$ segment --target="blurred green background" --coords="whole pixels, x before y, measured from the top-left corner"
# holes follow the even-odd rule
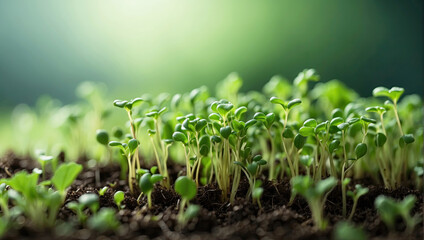
[[[340,79],[364,96],[370,96],[373,88],[379,85],[390,87],[396,85],[406,88],[406,93],[423,93],[423,1],[254,1],[129,1],[0,1],[0,105],[11,107],[21,102],[33,105],[39,96],[47,94],[66,103],[76,100],[74,90],[79,83],[85,81],[104,82],[109,89],[110,98],[132,98],[147,93],[172,92],[185,92],[202,85],[214,88],[216,82],[221,80],[235,70],[246,80],[242,90],[259,89],[275,74],[280,74],[291,80],[304,68],[316,68],[322,80]]]

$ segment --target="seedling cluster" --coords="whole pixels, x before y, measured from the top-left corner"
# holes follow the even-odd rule
[[[159,186],[167,191],[174,191],[180,196],[177,219],[181,228],[200,213],[201,206],[190,202],[196,202],[197,189],[205,185],[220,189],[221,203],[235,204],[243,181],[249,185],[245,198],[260,209],[266,208],[261,200],[266,193],[265,183],[272,186],[282,181],[289,181],[292,189],[289,206],[301,197],[308,203],[315,227],[323,231],[328,225],[324,211],[327,198],[335,188],[340,189],[342,203],[338,205],[345,221],[353,221],[359,200],[370,190],[358,184],[351,184],[359,179],[368,178],[392,191],[403,185],[412,184],[422,191],[423,159],[421,148],[423,144],[422,99],[416,96],[402,96],[405,90],[396,86],[390,89],[378,87],[373,90],[373,98],[358,98],[355,93],[336,80],[325,83],[316,83],[310,88],[311,82],[318,82],[320,78],[312,68],[300,72],[292,84],[280,77],[273,77],[261,92],[238,93],[243,82],[237,74],[231,74],[219,85],[214,98],[206,87],[197,88],[186,94],[162,94],[155,98],[146,95],[130,100],[116,100],[108,106],[115,106],[116,111],[95,101],[102,95],[93,90],[87,101],[102,106],[94,106],[96,119],[92,125],[92,139],[85,144],[97,149],[92,152],[84,147],[79,148],[80,153],[95,159],[96,182],[101,183],[99,167],[116,161],[121,167],[120,178],[127,181],[129,192],[116,191],[111,188],[98,186],[98,193],[86,193],[74,201],[67,203],[66,207],[74,212],[80,225],[103,231],[117,228],[114,209],[99,208],[99,198],[112,191],[116,208],[120,210],[127,208],[123,204],[127,196],[136,197],[140,205],[145,204],[151,210],[155,205],[152,194]],[[10,222],[19,215],[24,215],[39,227],[54,226],[57,213],[64,203],[67,190],[83,167],[75,163],[67,163],[57,166],[57,159],[40,153],[37,157],[41,167],[32,173],[21,172],[0,181],[0,205],[2,222]],[[416,201],[411,196],[400,202],[381,196],[376,199],[375,205],[383,221],[392,229],[397,216],[402,217],[410,233],[419,222],[409,214]],[[85,116],[83,111],[71,111],[68,121],[75,125]],[[127,122],[123,121],[105,121],[115,115],[127,117]],[[172,166],[180,165],[183,170],[172,176]],[[0,234],[11,227],[3,223],[0,226]],[[82,136],[84,131],[76,129],[69,134]],[[356,230],[347,223],[339,228]],[[353,201],[353,207],[348,210],[348,201]],[[51,180],[46,180],[48,170],[52,176]],[[125,114],[120,113],[116,108],[123,109]]]

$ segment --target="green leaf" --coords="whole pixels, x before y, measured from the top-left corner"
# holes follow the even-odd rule
[[[247,168],[248,172],[253,176],[256,175],[258,167],[258,164],[255,162],[253,162],[249,164],[248,163]]]
[[[270,102],[274,104],[278,104],[282,106],[284,108],[282,109],[287,109],[287,107],[284,101],[276,97],[271,97],[270,100]]]
[[[102,196],[104,195],[109,188],[106,186],[104,187],[98,191],[99,195]]]
[[[128,146],[131,153],[133,154],[139,145],[141,143],[136,139],[130,139],[128,142]]]
[[[235,114],[236,118],[240,120],[243,113],[244,114],[247,110],[247,108],[243,106],[241,107],[240,107],[235,110]]]
[[[329,152],[332,153],[339,147],[340,143],[340,141],[336,139],[336,140],[331,141],[329,145]]]
[[[188,206],[183,215],[183,218],[187,221],[197,216],[200,210],[200,206],[198,205],[192,204]]]
[[[256,120],[258,120],[262,122],[266,121],[266,115],[262,112],[258,112],[254,114],[253,118]]]
[[[333,118],[330,122],[330,125],[333,126],[337,126],[343,123],[344,122],[343,118],[339,117],[337,117]]]
[[[221,120],[221,118],[219,114],[215,113],[211,113],[208,117],[210,120],[219,121]]]
[[[294,138],[294,144],[297,149],[301,149],[305,145],[307,138],[308,137],[305,137],[298,133]]]
[[[392,102],[397,102],[401,96],[404,92],[404,89],[399,87],[393,87],[389,90],[389,94],[390,98],[394,101]]]
[[[111,230],[114,230],[118,228],[120,224],[118,220],[116,219],[114,210],[110,208],[102,208],[98,213],[89,218],[87,224],[89,228],[101,233]]]
[[[257,120],[253,119],[252,119],[248,121],[247,121],[245,125],[245,128],[246,130],[257,123]]]
[[[268,113],[266,116],[266,124],[267,126],[265,127],[269,128],[271,127],[275,120],[275,114],[273,113]]]
[[[284,132],[283,133],[283,137],[289,139],[293,138],[294,136],[293,132],[290,128],[286,128]]]
[[[378,87],[374,89],[373,92],[373,96],[377,97],[384,96],[389,97],[389,90],[387,88],[383,87]]]
[[[117,206],[120,207],[122,201],[124,200],[125,196],[123,191],[117,191],[114,195],[114,200]]]
[[[316,185],[316,190],[319,195],[323,195],[324,193],[328,191],[332,188],[337,184],[337,180],[333,177],[331,176],[323,180],[320,180]]]
[[[232,131],[230,126],[225,126],[227,127],[222,127],[220,128],[220,132],[221,136],[225,138],[226,139],[228,139]]]
[[[298,86],[299,87],[302,85],[307,84],[307,82],[312,81],[319,81],[320,77],[317,74],[315,69],[304,69],[303,71],[298,74],[294,81],[294,85]]]
[[[380,132],[376,134],[375,139],[375,145],[378,147],[382,147],[385,143],[387,139],[387,137],[382,133]]]
[[[302,127],[299,129],[299,133],[303,136],[305,137],[310,136],[314,136],[315,134],[314,127]]]
[[[186,176],[181,176],[176,179],[174,188],[175,190],[180,196],[188,201],[189,201],[195,197],[197,192],[197,190],[196,183],[192,180],[190,179]]]
[[[155,120],[158,116],[158,112],[156,111],[153,111],[146,113],[147,118],[148,117],[155,118]]]
[[[144,100],[141,98],[136,98],[132,100],[131,99],[130,103],[132,106],[133,107],[139,106]]]
[[[290,110],[296,106],[301,104],[302,101],[299,99],[294,99],[290,101],[287,105],[288,109]]]
[[[122,147],[122,143],[117,141],[110,141],[108,145],[112,147],[113,147],[117,146]]]
[[[406,146],[408,144],[410,144],[414,142],[415,141],[415,137],[414,139],[413,134],[407,134],[403,136],[399,139],[399,144],[402,148]]]
[[[204,119],[199,120],[196,124],[195,129],[198,133],[199,132],[202,131],[206,126],[207,125],[207,121]]]
[[[365,122],[369,123],[373,123],[374,124],[378,122],[374,119],[368,118],[363,116],[362,115],[360,119]]]
[[[78,164],[71,162],[72,163],[67,163],[61,164],[57,170],[55,172],[52,178],[51,179],[52,183],[56,189],[60,192],[64,193],[64,192],[74,181],[82,170],[82,165]]]
[[[113,105],[120,108],[126,107],[125,106],[128,102],[124,100],[114,100]]]
[[[100,129],[99,128],[96,132],[96,138],[99,143],[103,145],[107,145],[109,141],[109,136],[106,130]]]
[[[219,104],[217,107],[217,111],[218,111],[220,115],[225,116],[233,109],[234,105],[230,103],[225,103],[227,104]]]
[[[145,173],[140,179],[139,182],[139,186],[141,191],[146,194],[152,191],[153,187],[153,185],[151,181],[151,176],[153,176],[149,173]]]
[[[310,127],[315,128],[317,126],[317,122],[316,120],[311,118],[311,119],[306,120],[303,125],[304,126],[306,127]]]
[[[150,129],[147,130],[149,136],[154,136],[156,134],[156,130]]]
[[[364,143],[359,143],[355,148],[356,159],[359,159],[364,156],[367,152],[367,145]]]
[[[312,163],[314,159],[312,156],[308,155],[300,155],[299,160],[299,162],[303,165],[307,167],[311,166]]]
[[[85,206],[90,206],[88,207],[98,204],[99,199],[97,195],[93,193],[87,193],[82,195],[78,198],[78,202],[84,205]]]
[[[174,132],[172,136],[173,140],[178,142],[182,142],[183,144],[187,144],[187,140],[188,142],[186,135],[184,133],[180,132]]]
[[[151,183],[154,184],[163,180],[165,178],[160,174],[153,174],[150,179]]]
[[[253,191],[252,192],[252,198],[255,199],[260,199],[263,194],[264,190],[262,187],[255,187]]]
[[[317,134],[322,131],[325,131],[327,127],[328,121],[326,121],[324,122],[319,124],[315,127],[314,132]]]
[[[342,110],[340,108],[337,108],[333,109],[331,114],[332,118],[332,119],[337,118],[343,118],[344,114]]]
[[[233,163],[241,167],[245,167],[243,163],[239,161],[234,161]]]
[[[337,128],[338,128],[343,131],[345,131],[349,126],[349,124],[347,123],[342,123],[338,125],[337,124]]]

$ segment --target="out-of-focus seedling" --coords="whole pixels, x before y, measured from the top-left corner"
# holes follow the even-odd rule
[[[355,212],[359,198],[367,193],[368,193],[369,189],[365,187],[363,187],[359,184],[358,184],[356,185],[355,186],[355,190],[353,191],[348,191],[347,194],[349,196],[353,199],[353,206],[350,214],[348,219],[350,222]]]
[[[413,216],[412,217],[410,213],[414,206],[417,199],[414,195],[409,195],[405,197],[402,201],[397,201],[389,197],[383,196],[385,195],[381,195],[376,198],[374,203],[382,221],[385,223],[390,230],[395,230],[396,217],[400,216],[403,219],[406,225],[406,231],[411,234],[416,226],[421,220],[418,215]]]
[[[324,230],[327,226],[327,222],[323,216],[324,205],[328,195],[338,182],[334,177],[330,177],[326,179],[320,181],[315,184],[313,180],[308,176],[297,176],[291,179],[292,190],[292,194],[291,201],[292,202],[297,194],[299,194],[307,200],[310,209],[315,226],[319,229]]]
[[[125,196],[123,191],[117,191],[114,195],[114,201],[118,208],[119,209],[121,209],[125,207],[124,205],[121,205],[122,201],[124,200]]]

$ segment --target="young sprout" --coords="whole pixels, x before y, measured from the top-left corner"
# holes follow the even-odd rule
[[[397,216],[400,216],[404,221],[406,225],[406,231],[411,234],[416,225],[421,221],[419,215],[411,216],[410,212],[414,206],[417,199],[414,195],[409,195],[405,197],[402,201],[397,201],[389,197],[383,195],[379,195],[375,200],[375,206],[379,214],[382,221],[387,225],[389,229],[394,230],[395,228],[395,224]]]
[[[166,112],[167,108],[165,107],[157,111],[152,111],[146,114],[146,116],[152,118],[154,123],[154,129],[148,129],[148,133],[152,144],[159,172],[164,178],[163,184],[168,190],[170,187],[170,180],[168,174],[167,166],[168,150],[169,146],[172,142],[172,139],[167,139],[166,141],[162,140],[161,133],[161,129],[160,127],[162,124],[160,116]]]
[[[129,172],[129,185],[131,193],[133,193],[132,178],[135,177],[136,168],[135,165],[137,165],[137,169],[140,169],[139,153],[138,148],[139,150],[139,142],[137,139],[137,126],[135,121],[132,116],[132,112],[133,108],[141,104],[144,100],[141,98],[136,98],[130,101],[120,100],[114,100],[113,105],[119,108],[124,108],[127,113],[129,120],[132,139],[128,142],[128,146],[130,149],[130,154],[125,154],[127,156]],[[112,145],[109,141],[109,146],[118,146],[117,142],[111,141],[115,143]],[[125,153],[125,149],[124,152]]]
[[[288,102],[284,102],[284,101],[276,97],[271,97],[270,100],[271,103],[280,105],[283,109],[284,115],[284,121],[282,131],[283,134],[285,132],[288,120],[288,117],[291,110],[296,106],[302,103],[303,102],[299,99],[294,99]],[[284,151],[286,154],[287,161],[289,165],[292,177],[296,176],[295,170],[294,167],[293,162],[290,158],[290,155],[285,144],[284,140],[283,139],[282,143]],[[270,169],[271,173],[275,169]],[[281,167],[283,171],[283,164]],[[283,161],[280,162],[283,163]]]
[[[107,191],[109,188],[106,186],[104,187],[98,191],[99,195],[99,196],[103,196]]]
[[[44,180],[46,176],[46,166],[47,164],[51,164],[54,158],[52,157],[54,156],[41,155],[39,156],[38,157],[38,162],[40,163],[42,170],[42,179]]]
[[[394,111],[399,130],[399,131],[402,137],[404,135],[399,117],[397,107],[397,103],[402,94],[403,94],[404,90],[403,88],[396,87],[392,87],[390,90],[384,87],[378,87],[373,90],[373,96],[378,97],[388,97],[393,103],[394,107]]]
[[[110,141],[108,145],[112,147],[119,147],[123,156],[125,156],[128,162],[128,167],[129,171],[128,176],[128,182],[131,193],[133,193],[133,182],[136,177],[136,174],[134,157],[140,143],[137,139],[132,138],[127,142],[129,143],[123,143],[116,141]]]
[[[313,180],[308,176],[297,176],[291,179],[292,191],[292,195],[291,199],[293,200],[298,193],[305,198],[308,203],[310,209],[312,214],[312,217],[316,227],[321,230],[325,229],[327,225],[327,221],[323,217],[323,211],[325,202],[328,195],[330,193],[337,183],[337,181],[334,177],[330,177],[326,179],[320,181],[315,184]]]
[[[82,224],[84,224],[87,218],[87,216],[84,211],[87,207],[91,210],[92,214],[95,214],[99,208],[98,197],[96,194],[91,193],[87,193],[82,195],[78,198],[78,201],[74,201],[70,202],[65,206],[70,209],[76,213],[79,221]]]
[[[87,224],[89,228],[101,233],[107,232],[108,231],[115,230],[119,227],[120,223],[116,218],[115,216],[115,212],[113,209],[109,208],[103,208],[96,214],[95,214],[88,219]]]
[[[186,212],[190,210],[189,214],[184,214],[184,209],[186,204],[189,204],[189,201],[193,199],[196,196],[197,192],[197,187],[195,182],[191,179],[186,176],[181,176],[176,180],[174,188],[175,190],[181,197],[179,208],[178,220],[183,227],[190,219],[186,218],[188,217],[192,218],[192,217],[196,216],[198,211],[199,211],[199,207],[188,207],[186,211]]]
[[[368,239],[363,229],[359,227],[355,227],[352,223],[344,221],[336,224],[333,234],[333,238],[336,240],[364,240]]]
[[[257,180],[255,183],[255,185],[252,192],[252,197],[253,201],[257,203],[260,209],[262,209],[262,204],[261,206],[260,198],[262,197],[264,189],[261,187],[262,183],[262,181],[261,180]]]
[[[139,181],[139,186],[142,192],[143,193],[147,195],[148,203],[148,207],[150,208],[152,207],[152,203],[151,196],[154,186],[154,184],[163,180],[164,178],[162,175],[158,174],[153,174],[146,172],[141,177]]]
[[[122,209],[126,206],[120,204],[122,203],[123,199],[124,201],[125,196],[123,191],[117,191],[114,195],[114,201],[118,208],[118,209]]]
[[[353,191],[348,191],[347,194],[349,196],[353,199],[353,206],[350,214],[348,219],[350,222],[355,212],[359,198],[367,193],[368,193],[369,189],[365,187],[363,187],[359,184],[358,184],[356,185],[355,186],[355,190]]]
[[[53,185],[58,191],[62,198],[63,202],[66,196],[66,191],[68,187],[72,184],[82,170],[82,166],[80,164],[72,163],[64,163],[59,166],[59,167],[55,172],[52,178],[51,177],[51,182]]]
[[[341,176],[340,180],[341,180],[342,193],[343,217],[346,217],[347,213],[346,192],[346,187],[347,183],[345,181],[345,177],[351,168],[352,169],[356,161],[363,157],[367,152],[368,147],[364,141],[367,134],[369,122],[374,124],[375,120],[364,117],[359,118],[352,118],[347,122],[343,122],[343,119],[335,121],[333,124],[340,130],[342,134],[342,138],[343,154],[344,157],[341,172]],[[346,132],[348,128],[356,123],[360,123],[363,128],[363,133],[364,135],[361,143],[357,144],[355,148],[355,154],[356,158],[352,158],[348,159],[346,148]],[[349,164],[348,160],[353,160],[353,163]]]
[[[245,174],[248,180],[250,185],[250,189],[247,193],[247,197],[251,196],[252,194],[252,199],[254,203],[256,203],[256,201],[261,208],[259,199],[261,194],[259,196],[258,193],[264,189],[260,190],[259,189],[262,181],[256,179],[259,172],[259,168],[267,163],[267,161],[263,160],[261,155],[255,155],[257,156],[253,157],[250,163],[248,162],[244,163],[237,161],[233,162],[237,165],[240,166],[242,170]],[[255,191],[256,189],[256,199],[253,195]],[[260,181],[260,183],[256,184],[258,183],[255,182]]]

